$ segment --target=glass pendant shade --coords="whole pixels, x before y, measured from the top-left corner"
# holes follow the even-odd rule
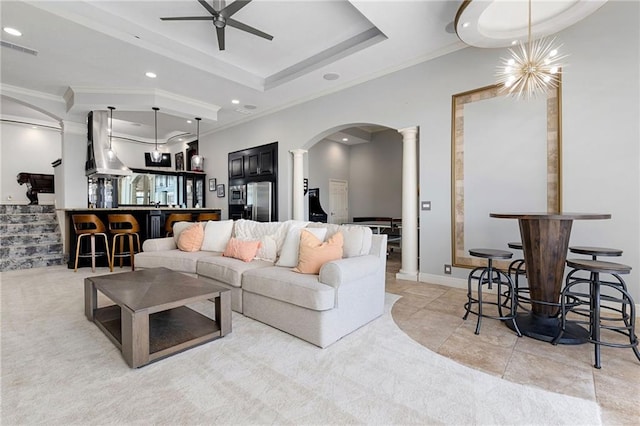
[[[162,157],[162,153],[158,150],[157,137],[157,129],[158,131],[157,122],[157,114],[159,110],[159,108],[157,107],[153,107],[154,112],[155,130],[155,148],[150,154],[151,160],[154,162],[160,162]]]
[[[191,169],[194,171],[202,171],[203,169],[203,160],[205,159],[196,152],[196,154],[191,157]],[[201,118],[197,117],[196,116],[197,126],[197,140],[199,144],[199,125]]]

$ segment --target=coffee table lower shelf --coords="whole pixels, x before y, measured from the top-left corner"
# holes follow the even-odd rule
[[[185,306],[154,313],[149,316],[149,362],[162,358],[221,337],[220,328],[217,322]],[[94,313],[95,322],[117,347],[122,351],[122,332],[121,309],[117,304],[96,309]]]

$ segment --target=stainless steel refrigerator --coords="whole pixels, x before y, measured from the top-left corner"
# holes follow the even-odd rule
[[[272,203],[272,182],[254,182],[247,184],[247,198],[245,210],[245,216],[249,219],[262,222],[267,222],[271,221]]]

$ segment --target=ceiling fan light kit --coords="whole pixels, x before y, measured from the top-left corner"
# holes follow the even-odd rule
[[[250,0],[236,0],[224,7],[224,1],[220,1],[220,10],[217,10],[205,0],[196,0],[212,15],[210,16],[165,17],[160,19],[163,21],[211,21],[216,30],[219,50],[221,51],[225,50],[225,28],[229,26],[269,40],[274,38],[270,35],[248,25],[230,18],[233,15],[252,1]]]

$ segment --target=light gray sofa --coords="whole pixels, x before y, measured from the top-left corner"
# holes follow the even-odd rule
[[[324,348],[383,314],[384,305],[386,254],[386,235],[372,235],[370,228],[355,226],[342,226],[294,221],[263,223],[240,220],[233,222],[232,236],[245,239],[259,239],[272,238],[275,251],[265,260],[255,259],[249,262],[222,256],[222,251],[203,250],[194,252],[185,252],[178,249],[176,244],[177,238],[171,237],[146,240],[143,245],[143,252],[136,254],[136,267],[140,269],[158,267],[165,267],[191,275],[231,290],[232,310],[284,331],[323,348]],[[326,240],[337,232],[342,232],[344,240],[344,253],[342,259],[328,262],[322,266],[318,275],[297,273],[292,268],[290,251],[294,241],[298,244],[300,228],[327,228]],[[205,245],[208,231],[223,224],[208,222],[205,226]],[[177,224],[175,229],[184,228],[188,223]],[[295,237],[294,229],[298,230],[298,242]]]

